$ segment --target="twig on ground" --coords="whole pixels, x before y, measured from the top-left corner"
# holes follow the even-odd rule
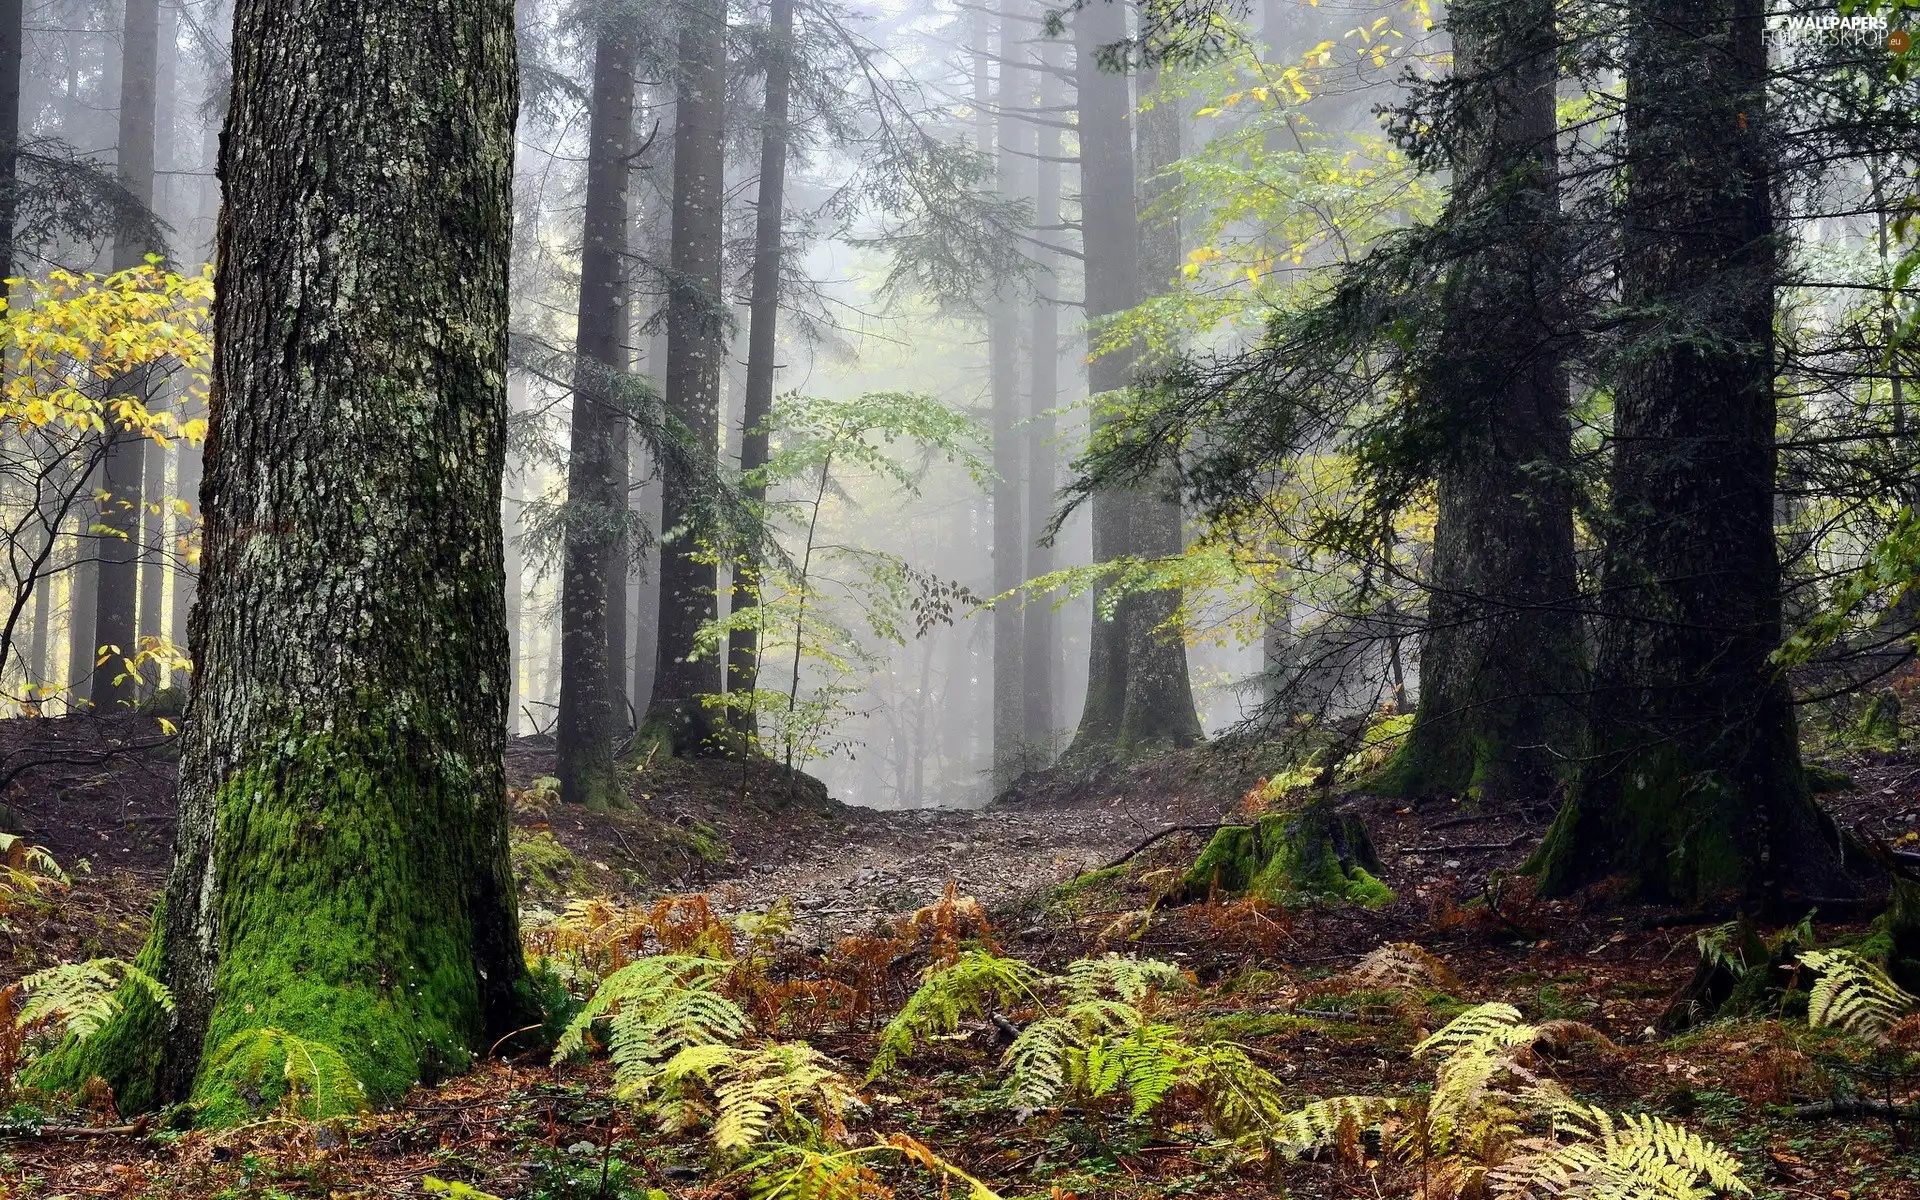
[[[1450,844],[1446,845],[1401,847],[1398,853],[1447,853],[1504,851],[1518,847],[1530,837],[1530,833],[1522,833],[1505,843]]]
[[[1895,1104],[1885,1100],[1856,1096],[1849,1096],[1794,1106],[1792,1116],[1803,1119],[1819,1119],[1861,1116],[1887,1117],[1906,1120],[1920,1120],[1920,1104]]]
[[[1082,875],[1113,869],[1124,864],[1155,843],[1174,834],[1185,832],[1213,834],[1227,828],[1252,828],[1246,825],[1230,823],[1174,825],[1155,832],[1112,861],[1090,871],[1083,872]]]

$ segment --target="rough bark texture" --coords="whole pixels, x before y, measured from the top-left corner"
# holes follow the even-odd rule
[[[601,811],[629,804],[615,764],[614,739],[623,719],[624,657],[612,659],[615,635],[624,651],[624,612],[612,613],[615,589],[624,597],[625,479],[627,424],[606,394],[610,379],[630,369],[625,262],[629,234],[628,187],[636,84],[634,31],[626,19],[612,15],[602,18],[596,31],[576,334],[576,368],[568,454],[566,535],[561,585],[561,671],[556,730],[556,765],[563,800]]]
[[[1034,299],[1030,334],[1031,377],[1026,449],[1026,577],[1034,578],[1054,570],[1053,548],[1042,541],[1055,504],[1056,469],[1054,408],[1058,405],[1060,351],[1057,268],[1060,257],[1046,248],[1061,221],[1061,133],[1052,120],[1062,96],[1056,43],[1050,39],[1041,44],[1038,99],[1043,121],[1036,126],[1035,223],[1042,245],[1035,247]],[[1058,616],[1050,603],[1030,602],[1022,611],[1023,731],[1028,743],[1052,755],[1057,727],[1053,677],[1060,654],[1057,634]]]
[[[740,461],[746,492],[755,505],[765,504],[766,482],[758,476],[768,463],[770,422],[774,391],[783,242],[785,176],[790,133],[788,125],[792,76],[793,0],[770,0],[769,31],[749,316],[749,342],[744,391]],[[757,631],[749,626],[729,632],[728,689],[738,696],[750,695],[758,686],[759,655]],[[759,564],[752,553],[736,567],[731,600],[732,612],[739,613],[758,604]],[[757,736],[757,714],[751,704],[730,711],[737,733],[749,741]]]
[[[1451,270],[1442,304],[1448,322],[1437,355],[1421,381],[1427,403],[1442,412],[1456,448],[1441,466],[1419,704],[1411,733],[1374,786],[1391,795],[1443,794],[1481,800],[1546,799],[1578,753],[1581,670],[1573,537],[1567,378],[1559,362],[1561,265],[1555,151],[1555,10],[1550,0],[1475,0],[1450,11],[1457,73],[1472,90],[1455,143],[1452,222],[1473,245]]]
[[[1080,152],[1082,242],[1085,248],[1085,312],[1090,323],[1133,306],[1138,300],[1138,249],[1128,76],[1099,68],[1099,47],[1121,41],[1126,33],[1126,8],[1117,1],[1087,5],[1072,15]],[[1122,620],[1101,620],[1097,593],[1089,646],[1089,674],[1083,711],[1069,754],[1077,759],[1111,754],[1119,735],[1126,694],[1128,638]],[[1094,562],[1109,562],[1131,552],[1129,520],[1132,497],[1123,491],[1097,492],[1089,504]],[[1134,355],[1120,348],[1089,361],[1089,390],[1096,395],[1127,387]]]
[[[722,289],[726,8],[716,0],[692,0],[680,11],[674,138],[673,220],[667,317],[666,405],[708,453],[717,455],[720,381],[727,317]],[[683,480],[663,480],[661,528],[673,539],[661,555],[656,673],[647,725],[676,755],[711,754],[723,745],[714,735],[713,715],[702,698],[722,692],[722,662],[716,654],[695,658],[698,628],[717,617],[717,567],[701,560],[687,524],[695,506]]]
[[[1629,15],[1628,148],[1630,159],[1623,266],[1624,301],[1638,316],[1617,381],[1612,485],[1614,528],[1606,550],[1589,762],[1538,858],[1544,889],[1558,894],[1598,877],[1618,873],[1648,895],[1691,901],[1729,892],[1763,902],[1846,892],[1834,831],[1813,804],[1802,778],[1790,695],[1766,660],[1780,636],[1780,576],[1773,525],[1775,408],[1772,355],[1776,253],[1767,174],[1766,60],[1760,0],[1690,0],[1636,6]]]
[[[1205,736],[1193,700],[1185,642],[1178,621],[1183,597],[1179,590],[1161,590],[1130,597],[1122,608],[1126,639],[1126,690],[1116,745],[1131,753],[1193,745]],[[1138,114],[1143,218],[1140,223],[1140,273],[1142,295],[1164,293],[1178,276],[1183,259],[1178,212],[1171,201],[1174,182],[1168,173],[1180,157],[1182,114],[1177,100],[1163,98]],[[1179,557],[1184,547],[1181,511],[1171,479],[1153,483],[1133,498],[1130,519],[1130,552],[1144,559]],[[1158,88],[1157,70],[1141,75],[1141,92],[1149,94]]]
[[[1026,541],[1022,510],[1022,434],[1015,429],[1019,418],[1019,306],[1008,285],[989,304],[988,329],[992,454],[995,479],[992,490],[992,587],[997,596],[1016,589],[1025,575]],[[1023,616],[1017,604],[1010,602],[994,607],[992,720],[994,792],[1006,787],[1028,764],[1027,741],[1024,735]],[[1020,0],[1002,0],[996,54],[1000,64],[994,137],[996,187],[1004,194],[1013,194],[1020,162],[1018,141],[1027,135],[1017,115],[1029,74],[1015,65],[1022,52],[1019,34]]]
[[[396,1099],[409,1084],[460,1068],[531,1014],[509,870],[502,762],[506,655],[500,529],[511,165],[517,90],[510,0],[363,0],[320,8],[284,0],[239,0],[233,44],[234,91],[220,162],[228,202],[220,223],[212,429],[206,455],[206,564],[192,626],[199,661],[183,746],[177,852],[143,961],[173,987],[178,1003],[170,1018],[143,1004],[47,1069],[52,1077],[106,1074],[124,1111],[194,1094],[208,1123],[237,1121],[275,1098],[278,1075],[243,1079],[217,1065],[267,1027],[330,1045],[347,1059],[376,1103]]]
[[[114,429],[103,467],[102,498],[97,523],[107,531],[100,534],[90,651],[114,648],[92,667],[91,701],[97,706],[125,705],[137,699],[136,679],[123,663],[137,652],[136,622],[146,439]],[[117,179],[131,196],[150,209],[153,203],[159,12],[158,0],[127,0],[122,38]],[[112,263],[115,271],[136,267],[155,249],[140,238],[123,234],[116,239]],[[144,373],[116,382],[116,393],[146,395],[151,387]]]

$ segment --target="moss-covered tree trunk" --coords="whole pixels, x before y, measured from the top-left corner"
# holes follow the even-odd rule
[[[1442,416],[1454,449],[1441,465],[1419,704],[1411,734],[1374,785],[1388,794],[1442,793],[1481,799],[1545,798],[1578,753],[1580,649],[1573,538],[1567,379],[1558,359],[1564,329],[1555,136],[1555,9],[1550,0],[1474,0],[1450,8],[1460,109],[1453,138],[1454,190],[1449,221],[1466,245],[1446,284],[1442,343],[1419,381],[1427,405]]]
[[[616,595],[624,601],[625,477],[627,422],[607,399],[610,378],[629,369],[626,269],[629,229],[628,189],[635,96],[635,36],[628,17],[617,13],[600,16],[596,25],[576,342],[576,368],[568,455],[565,547],[561,585],[561,673],[556,728],[556,765],[563,800],[601,811],[630,803],[615,767],[614,741],[624,683],[624,657],[613,659],[614,641],[624,647],[624,604],[613,605]]]
[[[1692,901],[1732,893],[1748,901],[1846,893],[1834,831],[1815,808],[1802,777],[1791,698],[1766,659],[1781,635],[1780,574],[1772,519],[1776,465],[1773,324],[1778,252],[1770,208],[1763,7],[1758,0],[1645,0],[1628,10],[1627,187],[1622,268],[1624,304],[1635,320],[1623,332],[1616,386],[1611,518],[1602,574],[1602,609],[1588,762],[1536,861],[1545,889],[1559,894],[1595,878],[1621,874],[1645,894]]]
[[[244,1079],[217,1067],[222,1047],[264,1028],[325,1044],[344,1056],[376,1102],[396,1099],[410,1083],[459,1068],[530,1017],[509,866],[502,758],[507,683],[500,500],[516,73],[511,0],[354,0],[330,6],[239,0],[233,40],[233,96],[219,165],[226,196],[218,240],[217,351],[204,487],[204,566],[191,632],[198,662],[183,747],[177,849],[145,960],[177,993],[172,1015],[138,1007],[53,1070],[103,1070],[127,1110],[193,1094],[211,1121],[233,1121],[274,1096],[278,1077]]]
[[[722,289],[727,48],[727,11],[724,2],[696,0],[678,8],[678,67],[673,139],[672,229],[666,326],[665,405],[709,455],[718,454],[720,373],[728,318]],[[723,661],[719,654],[697,654],[697,631],[717,616],[718,569],[687,530],[697,504],[682,481],[669,474],[663,482],[661,528],[674,540],[661,551],[656,671],[646,726],[678,755],[715,753],[726,745],[704,698],[723,691]]]

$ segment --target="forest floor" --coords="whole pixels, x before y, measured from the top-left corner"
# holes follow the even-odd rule
[[[590,815],[559,807],[535,785],[550,768],[550,749],[525,738],[509,749],[517,850],[532,925],[579,896],[705,891],[730,912],[793,901],[793,953],[818,955],[844,936],[881,933],[952,888],[985,904],[1005,953],[1052,966],[1107,947],[1172,960],[1194,973],[1182,1020],[1236,1042],[1305,1097],[1350,1092],[1412,1094],[1431,1081],[1431,1069],[1409,1059],[1414,1042],[1467,1004],[1506,999],[1532,1019],[1576,1018],[1601,1030],[1614,1046],[1550,1064],[1553,1073],[1590,1101],[1679,1120],[1739,1154],[1754,1194],[1776,1200],[1920,1200],[1920,1121],[1806,1119],[1792,1108],[1847,1083],[1900,1105],[1920,1101],[1920,1077],[1789,1017],[1722,1022],[1676,1038],[1655,1032],[1664,1009],[1693,970],[1703,915],[1609,905],[1599,896],[1548,904],[1515,887],[1488,904],[1488,878],[1521,862],[1544,831],[1544,812],[1468,813],[1450,801],[1411,805],[1354,795],[1399,900],[1379,911],[1156,904],[1156,871],[1189,864],[1211,826],[1234,819],[1254,768],[1220,748],[1184,752],[1076,778],[1057,773],[1026,779],[989,809],[886,812],[845,808],[773,767],[650,762],[634,774],[632,811]],[[98,1132],[54,1132],[24,1117],[0,1128],[0,1196],[233,1197],[420,1196],[428,1176],[526,1200],[693,1200],[742,1194],[744,1179],[715,1172],[694,1136],[663,1136],[611,1098],[605,1063],[554,1069],[528,1054],[416,1092],[398,1110],[320,1126],[277,1121],[219,1134],[116,1133],[110,1110],[91,1115]],[[1111,1197],[1411,1198],[1421,1182],[1376,1145],[1314,1161],[1257,1163],[1223,1151],[1191,1123],[1128,1120],[1125,1106],[1026,1117],[995,1100],[995,1028],[979,1021],[869,1087],[852,1123],[855,1139],[903,1131],[1010,1196],[1078,1200]],[[49,847],[73,874],[73,887],[0,934],[0,983],[58,960],[136,953],[169,852],[173,783],[168,744],[153,720],[123,716],[96,721],[0,721],[0,826]],[[1861,752],[1840,763],[1856,786],[1828,800],[1841,822],[1885,842],[1920,836],[1920,754]],[[1447,977],[1395,992],[1357,988],[1341,974],[1377,946],[1415,942],[1444,961]],[[809,1036],[857,1076],[875,1048],[875,1017]],[[924,1177],[882,1171],[901,1197],[940,1194]],[[890,982],[896,1004],[911,987],[911,964]]]

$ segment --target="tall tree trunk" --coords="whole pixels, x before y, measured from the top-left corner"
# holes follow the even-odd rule
[[[1128,599],[1122,607],[1127,648],[1126,691],[1117,743],[1128,752],[1193,745],[1205,736],[1192,696],[1186,647],[1179,623],[1182,595],[1176,588],[1143,593]],[[1181,108],[1177,99],[1163,97],[1140,113],[1138,123],[1145,217],[1140,226],[1142,298],[1169,290],[1180,273],[1183,257],[1179,216],[1170,199],[1176,184],[1169,174],[1181,155]],[[1130,552],[1145,559],[1178,557],[1184,549],[1181,509],[1171,478],[1151,483],[1133,498],[1130,520]],[[1140,78],[1140,92],[1150,96],[1158,87],[1158,71],[1146,71]]]
[[[138,608],[136,630],[139,639],[166,639],[169,633],[163,622],[164,587],[170,568],[166,540],[171,523],[167,475],[172,453],[156,444],[144,447],[143,503],[141,517]],[[162,219],[171,217],[162,191],[173,152],[173,94],[177,78],[177,9],[161,5],[158,14],[156,78],[153,107],[155,181],[152,208]],[[150,398],[154,404],[172,403],[166,381],[158,382]],[[158,686],[159,678],[157,667],[143,670],[145,682]],[[140,688],[142,696],[151,692],[144,682]],[[169,249],[163,245],[154,248],[163,254]]]
[[[18,149],[20,137],[21,92],[24,51],[24,0],[0,0],[0,299],[10,294],[11,288],[3,281],[13,276],[17,257],[14,242],[18,208]]]
[[[656,536],[647,541],[638,570],[639,584],[634,613],[634,644],[631,688],[630,693],[637,710],[644,714],[650,710],[658,649],[659,583],[662,554],[659,540]],[[662,486],[658,465],[647,457],[641,457],[637,476],[641,482],[635,490],[638,518],[649,530],[660,531],[661,496]],[[665,338],[656,332],[649,339],[646,354],[646,371],[655,386],[664,390]]]
[[[1132,106],[1128,76],[1099,67],[1099,47],[1120,41],[1126,34],[1126,8],[1118,2],[1101,2],[1083,7],[1072,15],[1080,152],[1081,223],[1085,274],[1085,314],[1090,323],[1132,307],[1138,300],[1138,246],[1130,115]],[[1076,758],[1105,756],[1116,748],[1126,697],[1128,641],[1124,621],[1103,619],[1101,597],[1096,593],[1090,640],[1088,684],[1082,715],[1069,754]],[[1090,504],[1093,562],[1108,563],[1131,553],[1130,514],[1133,496],[1118,490],[1096,493]],[[1095,396],[1127,387],[1135,358],[1130,349],[1119,348],[1089,360],[1089,389]]]
[[[635,95],[635,32],[623,15],[603,15],[596,30],[576,341],[576,367],[567,472],[566,528],[561,587],[561,670],[556,735],[557,772],[563,801],[602,811],[630,803],[615,766],[614,746],[624,661],[609,661],[616,635],[624,648],[624,612],[616,632],[611,600],[617,588],[624,599],[625,573],[617,569],[624,535],[626,426],[608,392],[613,377],[628,372],[625,260],[629,232],[628,189]]]
[[[747,495],[754,505],[764,505],[767,486],[758,476],[767,464],[777,356],[777,332],[782,264],[785,177],[790,133],[788,128],[794,45],[792,0],[770,0],[764,105],[749,312],[749,341],[744,392],[740,460]],[[736,731],[749,745],[757,735],[757,712],[750,699],[757,686],[759,653],[756,629],[737,625],[729,634],[728,689],[738,706],[729,711]],[[739,615],[757,606],[760,583],[758,558],[750,551],[735,568],[730,611]]]
[[[189,507],[176,515],[174,536],[183,542],[192,537],[201,515],[200,493],[203,471],[203,448],[183,442],[178,443],[177,495]],[[216,230],[221,201],[221,190],[216,168],[219,154],[219,128],[221,120],[209,119],[202,142],[201,161],[208,166],[209,175],[196,190],[196,206],[200,223],[210,231]],[[193,654],[189,642],[190,614],[197,586],[198,569],[187,561],[177,561],[173,583],[175,595],[170,634],[175,644]],[[228,97],[216,86],[207,100],[207,108],[217,107],[223,115]],[[213,258],[211,239],[208,244],[192,249],[196,257]],[[190,686],[190,675],[176,682],[174,686]],[[204,412],[187,411],[184,417],[206,416]]]
[[[519,735],[522,708],[526,695],[523,683],[522,662],[525,652],[523,625],[524,593],[524,553],[519,541],[530,466],[524,462],[506,465],[505,475],[510,478],[510,487],[503,479],[503,488],[507,493],[502,506],[505,614],[508,637],[508,674],[506,728],[509,738]],[[508,416],[525,409],[525,376],[517,373],[508,377]]]
[[[138,698],[137,680],[124,664],[137,653],[138,570],[141,555],[144,467],[147,443],[138,433],[110,427],[106,435],[111,439],[101,472],[104,498],[100,501],[96,598],[90,649],[100,655],[92,669],[91,702],[97,707],[126,705]],[[153,201],[159,16],[159,0],[126,0],[122,42],[117,170],[118,183],[135,199],[150,209]],[[123,232],[116,238],[112,268],[117,271],[140,265],[148,253],[161,249]],[[149,398],[151,382],[144,372],[116,381],[116,392]]]
[[[1770,206],[1763,4],[1758,0],[1643,0],[1629,10],[1623,303],[1635,315],[1616,382],[1611,534],[1602,564],[1602,609],[1588,762],[1537,859],[1545,890],[1558,894],[1602,876],[1622,875],[1646,895],[1692,902],[1732,892],[1771,907],[1802,895],[1846,894],[1834,829],[1813,804],[1802,776],[1791,697],[1766,659],[1780,637],[1780,575],[1773,521],[1776,460],[1773,337],[1779,251]]]
[[[193,629],[200,657],[182,752],[177,854],[143,961],[172,987],[177,1004],[170,1016],[143,1002],[45,1069],[52,1076],[106,1075],[124,1111],[194,1095],[204,1124],[246,1120],[285,1088],[269,1029],[328,1045],[346,1059],[375,1103],[396,1101],[412,1083],[454,1071],[533,1016],[509,872],[503,766],[506,635],[500,526],[516,77],[510,0],[358,0],[323,8],[281,0],[239,0],[233,44],[233,97],[220,162],[228,203],[220,223],[212,432],[207,450],[206,564]]]
[[[674,148],[673,222],[667,324],[666,408],[684,424],[705,454],[717,457],[721,368],[727,319],[722,286],[726,66],[726,8],[722,0],[688,0],[680,19]],[[719,694],[723,685],[721,660],[714,654],[696,657],[699,627],[717,618],[718,567],[703,556],[686,526],[697,508],[684,480],[669,476],[663,482],[661,527],[676,538],[661,555],[657,663],[648,724],[676,755],[711,754],[722,748],[705,698]]]
[[[1017,430],[1020,396],[1018,369],[1020,310],[1009,283],[992,299],[988,312],[988,334],[992,456],[995,479],[992,489],[992,588],[995,595],[1005,595],[1017,588],[1024,576],[1027,543],[1022,510],[1022,434]],[[1023,617],[1020,607],[1010,600],[995,606],[993,613],[993,683],[992,698],[993,784],[996,794],[1030,765],[1024,733]],[[1021,50],[1019,32],[1022,0],[1002,0],[997,43],[999,70],[994,138],[996,188],[1004,195],[1013,195],[1020,163],[1018,140],[1028,139],[1027,129],[1017,114],[1026,102],[1021,90],[1032,83],[1026,71],[1014,67]]]
[[[1059,333],[1058,257],[1043,245],[1060,236],[1062,136],[1055,122],[1062,92],[1056,43],[1048,38],[1039,45],[1038,102],[1043,122],[1036,126],[1035,223],[1042,246],[1036,249],[1035,291],[1030,328],[1030,390],[1026,445],[1026,577],[1034,578],[1054,570],[1053,547],[1042,543],[1055,502],[1056,468],[1053,440],[1057,425],[1051,411],[1058,405]],[[1059,653],[1057,633],[1058,615],[1049,603],[1029,602],[1022,615],[1023,735],[1027,743],[1052,754],[1057,716],[1053,683]]]
[[[1398,795],[1437,793],[1485,800],[1546,799],[1577,752],[1581,658],[1574,557],[1568,381],[1555,344],[1565,326],[1560,292],[1565,280],[1557,200],[1555,10],[1552,0],[1467,0],[1449,12],[1457,72],[1473,96],[1453,150],[1453,219],[1485,243],[1453,268],[1445,286],[1443,343],[1419,382],[1429,404],[1444,412],[1457,447],[1441,468],[1418,707],[1412,732],[1374,786]]]

